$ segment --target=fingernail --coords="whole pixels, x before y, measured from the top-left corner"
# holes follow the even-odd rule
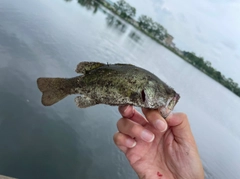
[[[136,146],[136,141],[135,141],[131,139],[127,139],[126,142],[126,146],[130,148],[132,148]]]
[[[119,107],[119,111],[122,113],[124,113],[128,110],[129,106],[129,105],[125,106],[121,106]]]
[[[167,128],[167,126],[165,122],[159,119],[155,121],[154,126],[154,127],[160,131],[160,132],[164,132]]]
[[[153,141],[155,136],[154,135],[154,134],[149,131],[145,129],[144,129],[141,134],[141,138],[145,141],[148,142],[152,142]]]

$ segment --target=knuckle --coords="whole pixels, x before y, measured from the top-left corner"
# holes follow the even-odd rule
[[[117,127],[119,131],[122,125],[123,127],[124,125],[124,119],[122,118],[117,121]]]
[[[119,106],[118,109],[121,114],[124,112],[127,106]]]
[[[117,123],[117,127],[121,135],[122,133],[124,136],[124,134],[128,135],[132,137],[135,137],[139,135],[139,131],[141,131],[141,127],[142,127],[140,124],[136,123],[135,122],[130,120],[131,119],[121,118]]]
[[[141,126],[137,124],[133,124],[129,129],[129,132],[132,136],[136,137],[134,136],[138,135],[139,132],[141,128]]]
[[[132,119],[135,114],[135,109],[132,109],[131,112],[126,113],[125,116],[126,118],[131,119]]]
[[[187,119],[188,118],[186,114],[184,113],[179,113],[179,117],[185,119]]]
[[[145,115],[149,122],[150,121],[155,121],[153,120],[158,119],[162,118],[162,117],[157,109],[148,109],[145,113]]]
[[[116,145],[119,145],[121,140],[121,134],[118,132],[114,134],[113,139]]]
[[[119,132],[116,132],[113,136],[114,143],[117,139],[117,135],[118,137]]]
[[[119,110],[123,117],[124,116],[126,118],[131,118],[132,117],[134,113],[134,109],[133,106],[127,105],[129,106],[123,106],[119,107]]]

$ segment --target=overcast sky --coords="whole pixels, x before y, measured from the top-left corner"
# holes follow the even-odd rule
[[[176,0],[125,0],[131,5],[136,8],[137,12],[136,20],[139,15],[145,14],[153,18],[153,20],[158,22],[163,25],[174,38],[173,42],[182,50],[194,52],[199,56],[201,56],[206,60],[211,62],[213,67],[218,70],[227,77],[231,78],[240,85],[240,0],[203,0],[199,1],[187,0],[182,1]],[[115,2],[118,0],[113,0],[111,1]]]

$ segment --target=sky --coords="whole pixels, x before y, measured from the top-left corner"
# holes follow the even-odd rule
[[[186,51],[193,52],[198,56],[203,57],[205,61],[210,61],[213,67],[219,71],[228,78],[231,78],[240,85],[240,0],[203,0],[199,1],[187,0],[182,1],[176,0],[126,0],[131,6],[135,7],[137,11],[135,19],[136,19],[143,14],[153,18],[153,20],[160,23],[167,29],[168,33],[174,37],[173,41],[179,49]],[[111,1],[115,2],[118,0],[113,0]]]

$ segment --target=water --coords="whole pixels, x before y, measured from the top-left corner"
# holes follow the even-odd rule
[[[188,114],[192,128],[204,166],[207,179],[223,179],[227,178],[240,179],[240,157],[239,153],[240,143],[239,119],[240,98],[235,95],[167,50],[139,32],[126,25],[119,24],[118,18],[108,14],[99,9],[94,14],[94,8],[88,9],[74,1],[68,2],[61,0],[44,0],[36,1],[26,0],[22,1],[0,0],[0,143],[0,173],[9,176],[28,179],[53,178],[62,179],[69,178],[73,179],[82,178],[88,179],[97,178],[111,179],[116,178],[137,178],[124,156],[115,146],[112,140],[113,134],[117,131],[116,123],[120,116],[116,107],[100,105],[84,109],[77,108],[73,102],[74,96],[69,97],[51,107],[43,107],[40,102],[41,95],[36,85],[36,79],[41,76],[73,77],[77,74],[73,71],[80,61],[96,61],[112,63],[131,63],[148,69],[172,86],[181,94],[181,99],[174,111],[182,111]]]

